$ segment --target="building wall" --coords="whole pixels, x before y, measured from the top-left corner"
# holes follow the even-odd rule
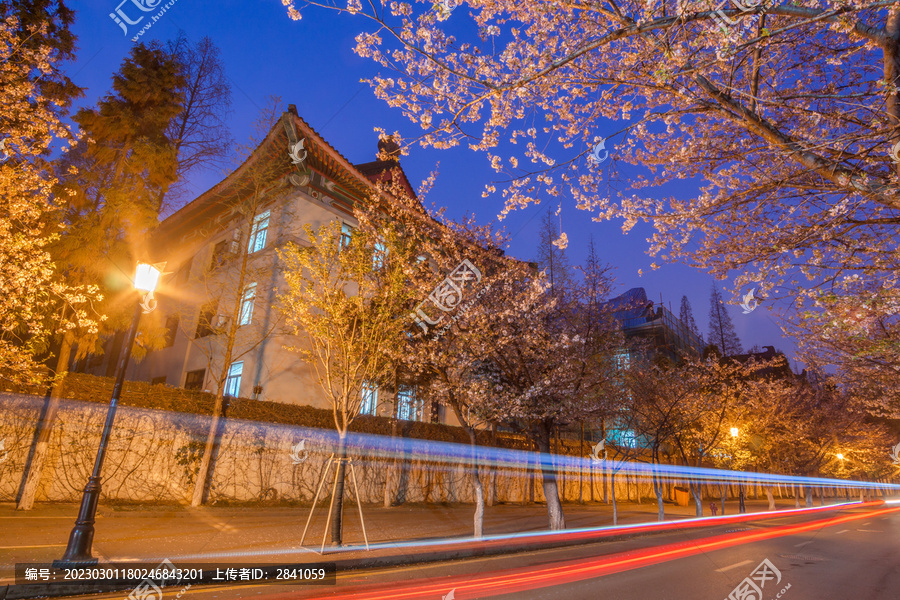
[[[248,267],[257,286],[252,323],[238,328],[232,362],[241,361],[243,366],[238,396],[322,408],[331,408],[317,381],[315,368],[288,348],[303,343],[301,338],[290,333],[284,321],[278,296],[286,287],[276,250],[291,242],[308,246],[303,228],[307,223],[315,229],[337,219],[356,227],[355,219],[329,204],[328,196],[314,192],[309,188],[290,188],[259,208],[271,212],[265,248],[249,255]],[[163,377],[167,385],[184,388],[188,372],[206,370],[202,390],[216,393],[223,363],[226,334],[195,338],[202,308],[211,300],[218,300],[217,314],[231,315],[239,298],[237,279],[240,269],[240,256],[213,270],[209,270],[217,243],[232,241],[235,230],[242,230],[240,243],[246,248],[250,235],[249,219],[238,214],[193,231],[165,252],[172,257],[166,268],[175,274],[165,281],[158,293],[157,321],[163,325],[169,316],[178,316],[179,324],[171,346],[150,352],[141,360],[132,360],[127,379],[148,382]],[[112,352],[108,352],[104,359],[85,369],[89,374],[107,374]],[[392,396],[380,392],[378,414],[389,416],[392,412]],[[441,411],[447,423],[458,424],[451,411]],[[430,404],[426,402],[423,420],[431,420]],[[189,273],[181,271],[189,260]],[[255,394],[258,385],[262,393]]]

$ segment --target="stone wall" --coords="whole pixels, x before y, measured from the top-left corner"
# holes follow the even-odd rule
[[[210,493],[210,502],[285,501],[310,502],[331,454],[337,451],[336,436],[332,430],[230,418],[225,420]],[[119,406],[103,472],[103,502],[188,503],[209,420],[203,415],[129,406]],[[363,502],[382,503],[387,476],[399,502],[472,502],[473,496],[467,445],[356,433],[350,438],[350,453]],[[62,399],[37,500],[77,502],[92,467],[107,408],[106,404]],[[0,394],[0,437],[5,447],[5,459],[0,462],[0,501],[15,501],[44,398],[30,395]],[[520,502],[530,497],[529,488],[533,485],[535,501],[542,502],[541,477],[528,462],[529,453],[505,448],[501,467],[482,474],[488,498],[496,502]],[[583,500],[591,500],[591,465],[584,468],[560,469],[560,493],[566,501],[579,501],[579,484]],[[619,476],[617,495],[636,497],[634,482]],[[577,441],[561,440],[560,451],[587,457]],[[297,465],[291,455],[292,447],[304,438],[306,451]],[[594,499],[602,499],[601,475],[594,470]],[[642,482],[641,496],[651,496],[650,482]]]

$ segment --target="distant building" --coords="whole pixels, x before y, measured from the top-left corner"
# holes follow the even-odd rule
[[[614,318],[620,323],[626,340],[646,340],[652,353],[665,356],[674,362],[679,361],[681,356],[692,354],[700,355],[703,350],[703,340],[693,332],[677,317],[662,304],[655,305],[653,301],[648,299],[645,289],[641,287],[635,287],[606,303],[607,310],[611,310]]]
[[[795,375],[791,369],[788,359],[781,351],[777,351],[773,346],[763,346],[764,352],[750,352],[745,354],[730,356],[729,359],[745,364],[752,360],[758,363],[773,361],[774,358],[777,361],[771,366],[757,369],[754,373],[754,378],[763,378],[792,379],[799,376]]]

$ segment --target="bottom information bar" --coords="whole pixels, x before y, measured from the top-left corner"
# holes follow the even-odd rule
[[[336,563],[314,563],[282,565],[238,564],[204,564],[184,563],[177,566],[167,559],[159,563],[117,562],[92,564],[28,563],[16,563],[15,568],[15,585],[40,585],[63,586],[87,593],[134,586],[134,590],[129,597],[133,600],[158,597],[157,593],[162,587],[220,583],[235,584],[336,585]]]

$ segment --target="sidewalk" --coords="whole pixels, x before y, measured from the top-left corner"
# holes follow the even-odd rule
[[[302,549],[299,543],[309,512],[309,507],[247,507],[99,506],[93,553],[102,561],[176,559],[198,562],[246,562],[270,564],[322,560],[318,553],[324,532],[326,507],[319,505]],[[421,550],[383,546],[391,543],[417,541],[423,542],[472,536],[473,505],[433,505],[411,504],[386,509],[379,506],[363,506],[369,544],[380,546],[370,552],[353,549],[330,553],[326,542],[325,560],[362,558],[400,553],[406,556]],[[1,503],[0,511],[0,585],[7,584],[16,562],[50,562],[61,557],[78,509],[77,504],[56,504],[40,505],[30,512],[16,512],[13,503]],[[528,505],[504,504],[485,508],[485,536],[547,530],[546,508],[543,504]],[[567,529],[612,526],[612,506],[603,503],[568,504],[564,506]],[[619,525],[656,521],[656,503],[645,502],[640,505],[633,503],[618,503]],[[344,501],[344,544],[355,546],[364,544],[358,510],[354,502]],[[694,517],[693,506],[682,507],[666,503],[666,521]],[[747,512],[765,512],[768,506],[766,500],[747,500]],[[775,501],[777,510],[794,508],[793,498]],[[726,515],[736,515],[738,507],[736,500],[726,502]],[[709,515],[709,501],[704,504],[705,515]]]

